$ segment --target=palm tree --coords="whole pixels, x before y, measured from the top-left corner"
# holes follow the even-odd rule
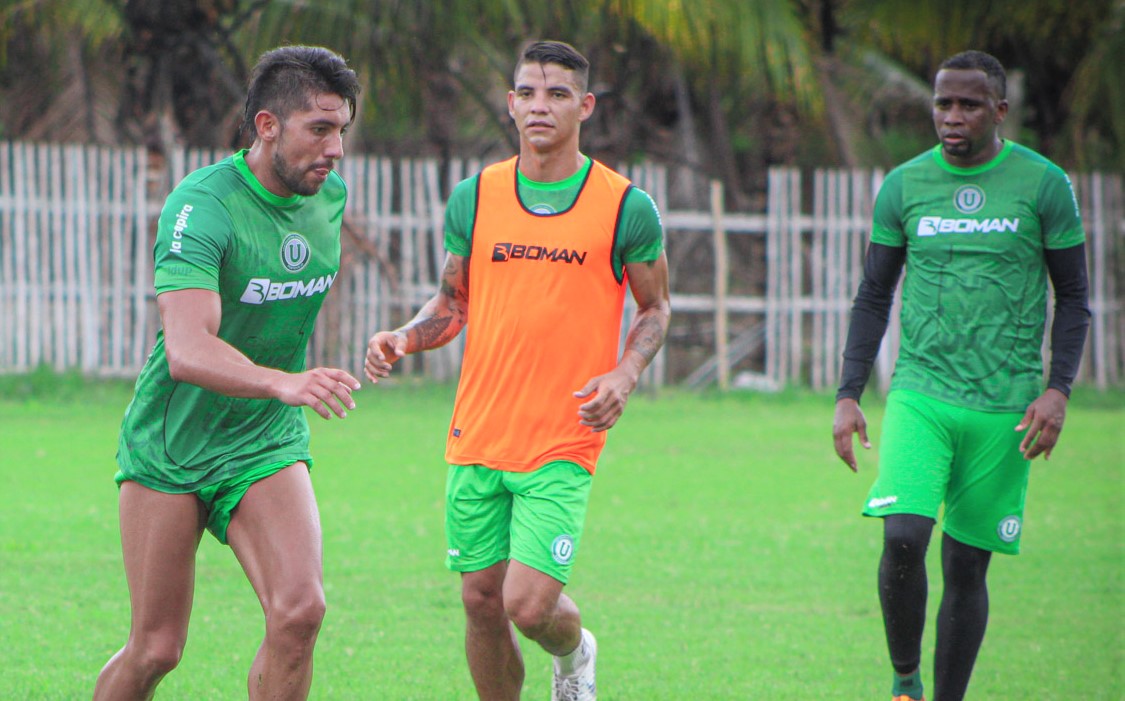
[[[237,25],[241,16],[237,0],[125,0],[122,12],[125,29],[122,44],[125,73],[124,90],[118,114],[118,127],[124,140],[144,143],[156,152],[167,153],[178,143],[213,146],[228,145],[236,140],[237,108],[242,97],[246,69],[241,52],[231,41],[231,25]],[[250,12],[264,2],[250,4]]]
[[[519,44],[530,37],[567,39],[591,58],[600,108],[584,132],[585,148],[613,163],[644,153],[724,181],[736,206],[761,189],[765,166],[775,163],[887,163],[918,142],[933,141],[922,104],[937,60],[969,45],[989,50],[1026,77],[1030,144],[1050,153],[1059,144],[1120,155],[1125,109],[1112,58],[1121,52],[1122,0],[1096,0],[1075,4],[1036,0],[1007,4],[999,14],[992,3],[916,0],[908,5],[869,0],[502,0],[23,0],[0,0],[0,135],[134,142],[165,150],[172,144],[231,145],[248,64],[262,51],[282,43],[320,43],[342,52],[367,83],[355,144],[362,149],[393,154],[482,155],[511,151],[515,141],[502,101]]]
[[[36,140],[100,141],[113,139],[113,123],[103,116],[116,101],[112,97],[114,76],[91,68],[113,62],[113,44],[123,32],[120,10],[109,0],[87,0],[81,3],[70,0],[0,0],[0,87],[3,97],[0,101],[0,137]]]
[[[1118,74],[1125,21],[1125,3],[1120,0],[1088,0],[1078,3],[1031,0],[1016,3],[980,2],[949,2],[945,0],[914,0],[909,3],[891,3],[878,0],[840,0],[856,42],[878,50],[928,81],[943,58],[967,48],[992,52],[1024,86],[1027,103],[1025,128],[1011,135],[1067,165],[1076,165],[1109,150],[1120,167],[1125,126],[1125,99]],[[1094,136],[1093,148],[1077,153],[1061,144],[1060,139],[1081,146],[1088,129]]]

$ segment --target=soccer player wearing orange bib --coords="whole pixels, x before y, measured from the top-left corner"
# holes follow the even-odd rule
[[[583,628],[576,604],[562,592],[579,546],[591,482],[607,431],[617,422],[641,373],[663,344],[670,317],[667,264],[659,215],[651,199],[622,176],[579,152],[579,125],[591,115],[596,98],[587,91],[588,61],[568,44],[537,41],[522,51],[507,104],[520,136],[520,156],[489,167],[455,187],[446,209],[445,242],[447,253],[439,292],[403,328],[375,333],[369,343],[364,371],[372,382],[387,376],[398,357],[447,344],[468,324],[462,371],[447,441],[448,474],[446,496],[447,566],[462,573],[462,597],[467,617],[466,654],[479,697],[488,700],[519,699],[525,671],[514,628],[554,655],[553,701],[595,700],[595,638]],[[618,351],[626,286],[639,306],[620,357]]]

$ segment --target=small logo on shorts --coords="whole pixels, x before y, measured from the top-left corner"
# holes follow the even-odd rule
[[[551,551],[553,559],[560,565],[566,565],[573,559],[574,553],[574,542],[570,535],[564,534],[555,538],[551,546]]]
[[[453,548],[447,550],[448,557],[454,558],[459,557],[460,553],[459,549]]]
[[[998,525],[997,530],[998,537],[1004,542],[1011,543],[1018,539],[1021,529],[1021,521],[1019,517],[1015,516],[1010,516],[1001,520]]]
[[[867,505],[869,509],[876,509],[888,507],[896,503],[898,499],[897,496],[890,496],[886,497],[870,499]]]

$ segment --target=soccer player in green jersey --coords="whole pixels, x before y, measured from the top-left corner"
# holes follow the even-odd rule
[[[356,407],[350,393],[360,387],[357,379],[339,368],[305,368],[306,344],[318,312],[338,270],[346,187],[333,167],[343,154],[342,135],[354,118],[359,80],[341,57],[323,48],[290,46],[264,53],[251,74],[242,128],[254,137],[250,148],[187,176],[170,194],[161,213],[154,250],[157,300],[162,326],[124,418],[118,448],[119,513],[124,565],[130,594],[131,624],[128,640],[100,671],[94,699],[150,699],[161,679],[178,664],[185,645],[194,590],[195,556],[204,528],[233,549],[260,601],[265,615],[265,636],[249,671],[249,699],[306,699],[311,684],[313,647],[325,612],[319,515],[310,479],[309,432],[304,406],[327,419]]]
[[[891,171],[878,194],[863,278],[852,311],[833,426],[836,454],[855,472],[854,434],[869,448],[865,419],[858,403],[888,322],[895,288],[905,263],[901,316],[902,341],[885,410],[878,474],[862,513],[884,519],[884,546],[877,579],[893,673],[892,697],[898,701],[924,698],[919,667],[928,588],[924,557],[942,505],[942,562],[944,589],[938,614],[933,686],[935,701],[962,700],[985,632],[988,610],[986,575],[992,552],[1018,554],[1030,461],[1041,454],[1047,460],[1058,439],[1089,323],[1084,233],[1070,181],[1059,167],[1027,148],[1000,137],[999,128],[1007,113],[1004,69],[992,55],[969,50],[944,60],[934,80],[933,117],[940,144]],[[1049,376],[1042,391],[1042,356],[1048,275],[1055,291]]]

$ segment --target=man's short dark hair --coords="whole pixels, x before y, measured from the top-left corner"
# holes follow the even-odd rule
[[[520,57],[515,68],[517,74],[522,66],[529,63],[544,64],[556,64],[574,72],[576,83],[581,93],[585,93],[588,85],[589,61],[571,45],[561,41],[537,41],[529,44],[521,51]]]
[[[261,56],[251,73],[243,115],[242,131],[252,138],[256,137],[255,115],[264,109],[284,120],[294,112],[310,108],[312,98],[318,94],[330,93],[340,95],[350,106],[350,120],[354,120],[360,86],[355,72],[349,68],[342,57],[325,48],[308,46],[285,46],[268,51]]]
[[[1006,99],[1006,73],[1000,61],[988,53],[974,50],[969,50],[952,55],[940,64],[939,70],[947,69],[960,70],[979,70],[985,73],[992,85],[999,99]]]

